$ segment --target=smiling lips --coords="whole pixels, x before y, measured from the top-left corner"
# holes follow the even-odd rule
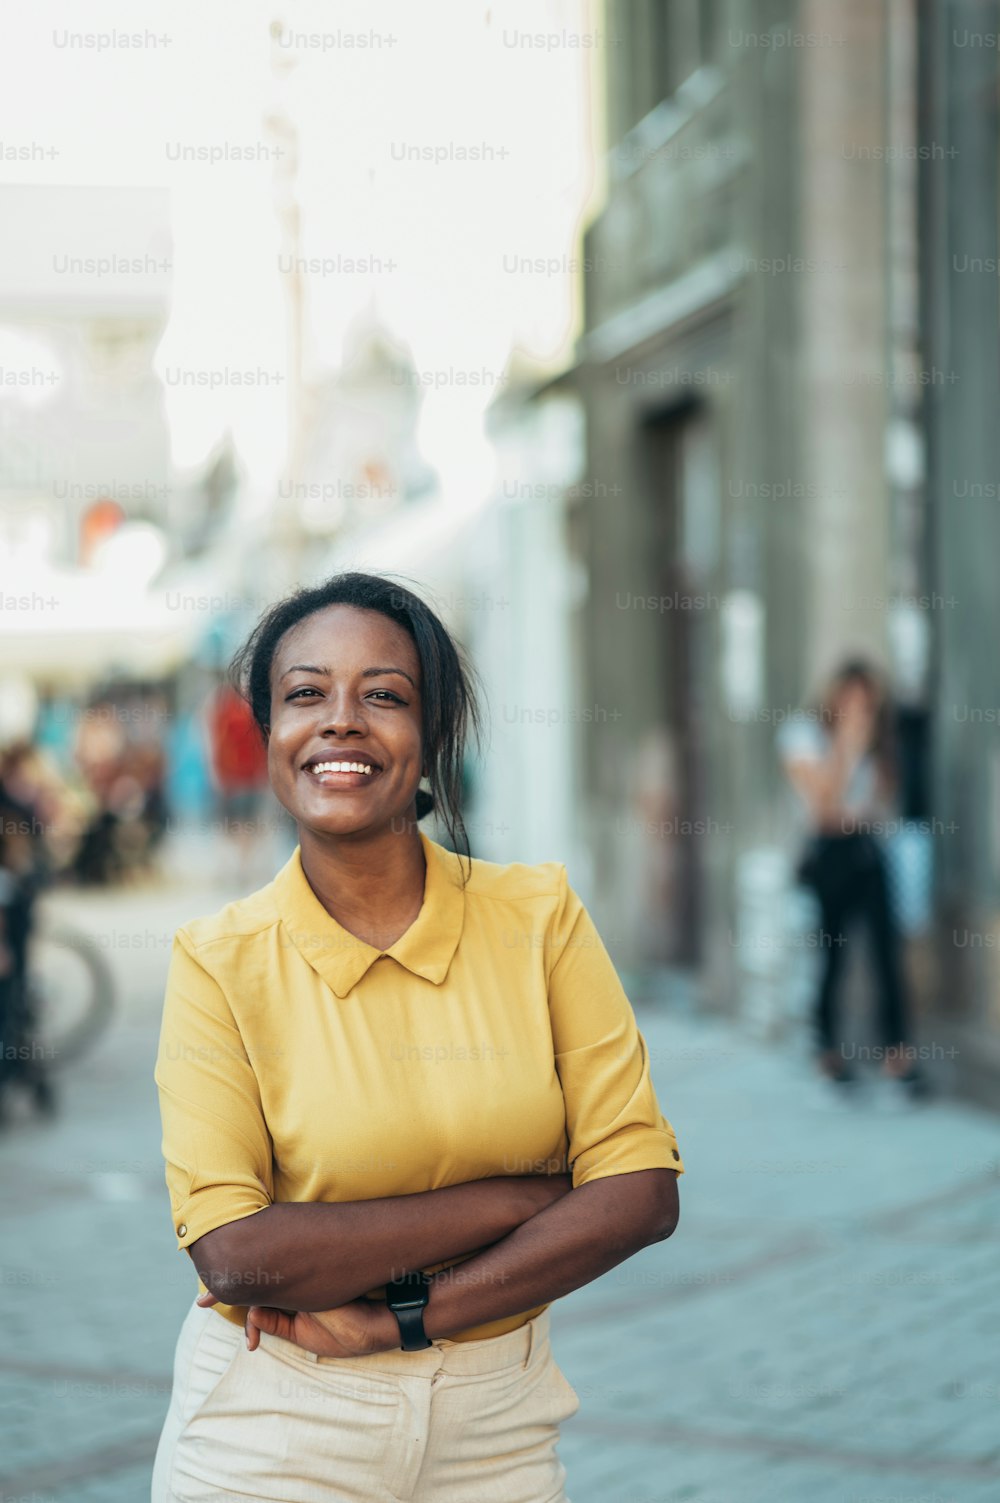
[[[306,765],[303,770],[323,786],[349,788],[360,787],[370,780],[377,770],[374,765],[366,762],[337,759],[338,760],[319,761]]]
[[[330,772],[362,772],[370,775],[374,770],[373,764],[359,762],[349,762],[342,760],[318,762],[309,765],[307,769],[315,773]]]

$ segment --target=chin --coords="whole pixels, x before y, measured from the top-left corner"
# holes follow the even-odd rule
[[[388,828],[401,831],[405,824],[405,815],[371,809],[350,808],[334,809],[328,807],[320,810],[313,809],[309,810],[302,809],[295,811],[294,818],[299,825],[320,834],[338,834],[347,835],[357,832]]]
[[[365,817],[356,812],[347,812],[337,813],[329,811],[318,815],[300,814],[296,816],[298,825],[319,834],[348,834],[370,828],[374,822],[371,817]]]

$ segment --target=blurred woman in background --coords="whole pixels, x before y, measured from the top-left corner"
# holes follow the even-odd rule
[[[819,705],[780,727],[777,746],[790,782],[805,804],[810,833],[796,875],[816,893],[819,905],[821,969],[814,1011],[820,1069],[837,1087],[850,1088],[857,1081],[844,1049],[838,1007],[848,929],[856,919],[868,928],[877,981],[882,1070],[912,1097],[926,1094],[927,1082],[916,1064],[910,1037],[909,1005],[902,967],[901,938],[890,900],[884,854],[874,833],[892,812],[897,781],[893,743],[892,709],[885,683],[876,669],[864,659],[847,660],[835,673]]]

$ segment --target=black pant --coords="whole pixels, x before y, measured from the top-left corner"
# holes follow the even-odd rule
[[[885,868],[880,848],[870,834],[854,833],[815,837],[800,870],[801,878],[816,890],[821,910],[820,948],[822,959],[815,1020],[819,1047],[828,1051],[841,1050],[837,1003],[846,949],[847,932],[853,920],[858,919],[867,927],[878,986],[879,1020],[882,1043],[888,1048],[907,1042],[907,1004],[902,974],[900,936],[890,904]]]

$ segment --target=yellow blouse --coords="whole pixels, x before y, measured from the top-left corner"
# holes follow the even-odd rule
[[[343,1202],[414,1193],[487,1177],[572,1171],[574,1188],[606,1176],[659,1167],[684,1172],[674,1131],[660,1110],[650,1077],[648,1051],[609,955],[561,862],[499,864],[476,858],[464,889],[458,856],[420,832],[426,859],[425,892],[417,920],[384,952],[348,933],[325,909],[305,879],[298,846],[271,884],[181,928],[174,937],[156,1065],[166,1176],[178,1248],[185,1248],[211,1230],[279,1202]],[[501,1334],[530,1320],[546,1305],[458,1332],[462,1341]],[[243,1325],[247,1307],[218,1305],[221,1315]],[[426,1267],[428,1273],[464,1260],[454,1258]]]

